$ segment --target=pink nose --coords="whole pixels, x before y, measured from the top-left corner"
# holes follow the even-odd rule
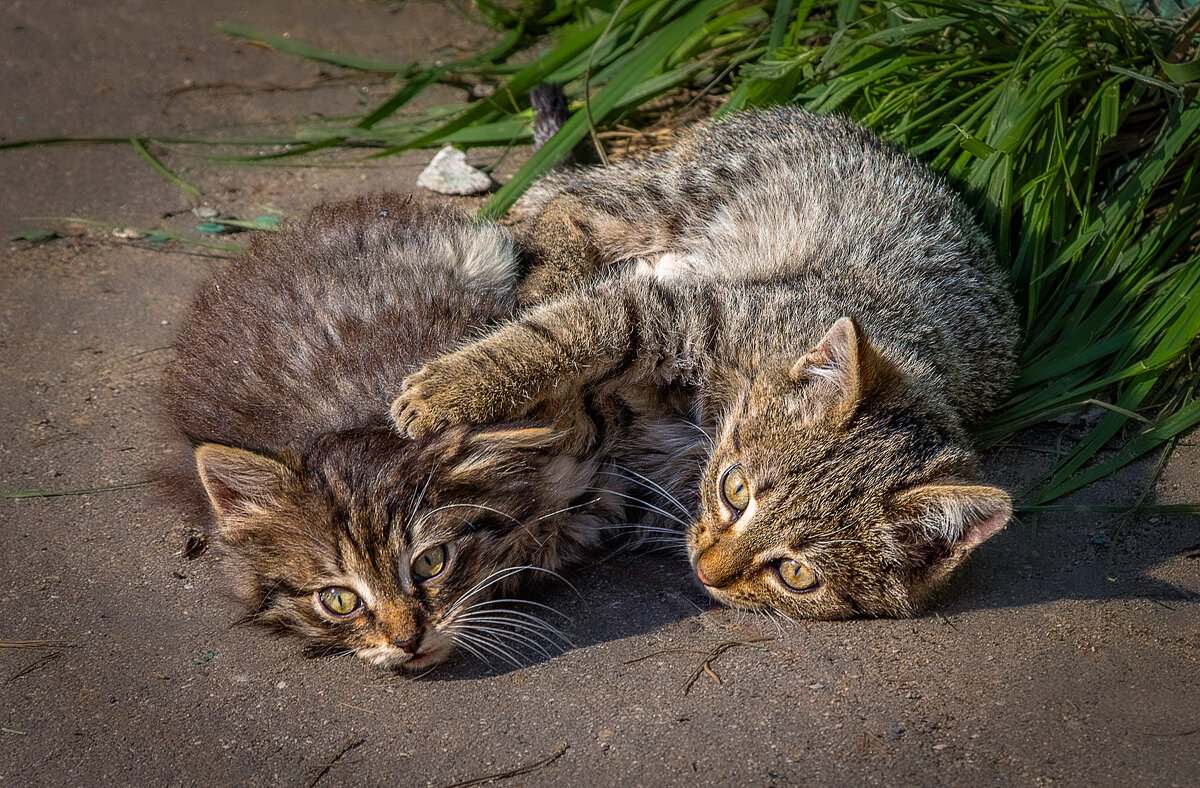
[[[702,566],[699,564],[697,564],[696,569],[696,573],[700,581],[706,586],[712,587],[714,585],[707,577],[704,573]]]

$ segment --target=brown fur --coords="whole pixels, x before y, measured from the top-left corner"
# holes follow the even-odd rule
[[[276,235],[257,239],[252,250],[202,285],[177,339],[178,363],[164,384],[167,418],[195,450],[195,466],[175,473],[179,497],[212,509],[216,544],[235,591],[253,620],[300,636],[315,650],[354,653],[379,665],[419,669],[445,658],[456,644],[484,658],[510,659],[520,649],[546,650],[559,639],[554,629],[515,601],[496,596],[578,560],[622,510],[621,500],[605,490],[620,490],[597,460],[566,451],[562,433],[543,421],[519,421],[488,428],[460,428],[419,440],[404,439],[387,427],[387,407],[401,379],[421,362],[454,348],[511,315],[515,257],[506,234],[494,226],[466,219],[451,210],[411,203],[398,195],[373,195],[350,203],[322,206]],[[328,589],[350,589],[363,604],[350,616],[333,615],[320,596]],[[416,564],[430,550],[444,554],[444,569],[431,578],[417,576]]]
[[[690,558],[711,594],[729,604],[815,618],[911,614],[969,551],[1006,524],[1011,506],[1004,491],[975,484],[975,461],[964,427],[994,406],[1014,374],[1014,306],[988,242],[961,201],[922,165],[846,121],[782,107],[700,125],[663,154],[550,176],[534,187],[523,206],[534,269],[521,293],[538,305],[479,342],[431,362],[409,377],[391,413],[402,432],[422,436],[442,426],[516,417],[548,400],[580,396],[629,402],[655,390],[671,410],[657,424],[696,422],[708,436],[646,461],[659,429],[633,430],[614,455],[621,464],[638,463],[651,486],[686,512]],[[741,514],[721,499],[721,481],[734,465],[744,473],[751,502]],[[797,593],[782,582],[782,566],[799,561],[817,582]],[[581,260],[574,282],[568,274],[573,259]]]

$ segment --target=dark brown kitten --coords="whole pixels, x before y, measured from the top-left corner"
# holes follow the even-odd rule
[[[319,208],[278,234],[256,238],[253,249],[202,286],[177,338],[178,363],[166,381],[164,395],[169,420],[195,449],[195,467],[175,473],[179,494],[216,514],[215,542],[252,619],[303,636],[316,650],[352,652],[378,665],[420,669],[445,658],[456,644],[481,657],[510,658],[515,646],[544,650],[558,637],[553,627],[496,594],[576,560],[622,510],[619,498],[594,489],[613,486],[598,462],[560,452],[560,433],[543,422],[523,421],[482,428],[464,427],[414,441],[396,435],[387,422],[387,408],[407,373],[510,316],[516,263],[509,239],[501,229],[443,208],[419,205],[397,195],[379,195]]]

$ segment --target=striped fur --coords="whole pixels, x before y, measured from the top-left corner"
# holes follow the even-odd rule
[[[195,452],[194,464],[173,469],[174,491],[206,520],[215,519],[214,539],[234,591],[254,621],[302,636],[314,651],[356,654],[380,666],[420,669],[445,658],[456,645],[486,659],[508,660],[524,647],[546,650],[561,637],[528,603],[499,597],[578,560],[622,510],[621,487],[598,460],[563,450],[562,434],[544,421],[527,420],[490,427],[465,427],[417,441],[399,437],[387,424],[387,408],[403,377],[422,362],[480,335],[512,314],[516,260],[509,235],[495,226],[467,219],[452,210],[413,203],[397,195],[374,195],[349,203],[324,206],[274,236],[258,238],[250,254],[236,260],[201,287],[175,342],[179,360],[164,383],[167,418]],[[320,599],[326,589],[349,589],[363,604],[350,615],[335,615]],[[416,574],[421,555],[441,549],[444,567],[433,578]]]
[[[1012,508],[1004,491],[975,484],[975,461],[964,427],[993,408],[1015,374],[1015,309],[990,244],[960,199],[920,163],[848,122],[780,106],[698,126],[667,151],[613,165],[554,174],[537,184],[520,207],[527,228],[522,240],[532,264],[519,293],[532,307],[479,342],[431,362],[407,379],[392,414],[402,432],[422,436],[441,426],[517,417],[544,403],[579,396],[665,406],[643,432],[638,425],[655,410],[633,407],[632,430],[608,446],[617,460],[679,503],[696,574],[716,598],[733,605],[821,619],[858,615],[910,615],[968,552],[1004,525]],[[754,503],[740,524],[721,499],[721,481],[734,465],[745,475]],[[783,583],[783,568],[801,565],[816,582],[798,591]],[[703,428],[688,445],[664,451],[662,434],[683,437],[690,422]]]

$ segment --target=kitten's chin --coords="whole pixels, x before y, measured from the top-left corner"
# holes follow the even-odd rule
[[[358,652],[359,657],[380,668],[415,672],[427,669],[445,660],[452,648],[428,644],[414,655],[409,654],[401,649],[388,645],[375,646],[363,649]]]

